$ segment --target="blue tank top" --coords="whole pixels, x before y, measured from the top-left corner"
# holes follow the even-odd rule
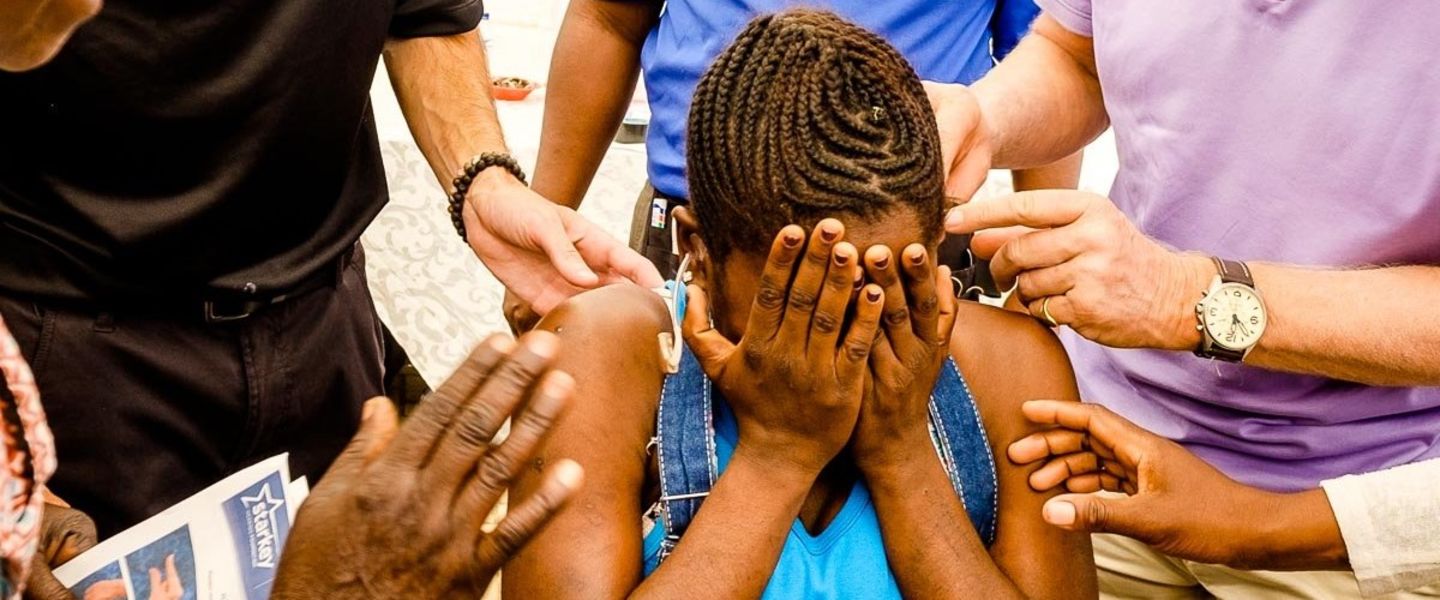
[[[831,10],[886,39],[905,56],[923,79],[952,83],[970,83],[980,78],[1017,43],[1039,11],[1032,0],[716,0],[668,0],[657,26],[651,30],[642,50],[641,61],[652,115],[647,142],[650,179],[656,190],[671,197],[686,198],[684,145],[691,96],[706,68],[752,18],[760,15],[797,7]]]
[[[662,517],[644,539],[644,574],[651,575],[678,541],[677,528],[682,535],[712,485],[728,464],[738,441],[738,427],[732,411],[711,387],[687,348],[678,373],[666,378],[657,424],[657,443],[661,463]],[[798,518],[793,522],[762,599],[900,599],[900,591],[888,563],[878,519],[867,486],[857,480],[838,514],[819,535],[811,535]],[[997,486],[993,459],[985,432],[967,386],[953,362],[948,360],[930,402],[932,439],[974,526],[987,545],[994,540]]]

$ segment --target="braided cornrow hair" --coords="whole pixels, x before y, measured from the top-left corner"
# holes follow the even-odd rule
[[[943,175],[940,145],[933,113],[919,79],[907,61],[883,39],[826,11],[794,10],[755,18],[707,70],[695,92],[689,117],[687,174],[692,204],[710,252],[719,260],[733,250],[763,253],[778,230],[791,222],[808,228],[825,217],[869,219],[893,214],[903,206],[916,213],[927,242],[939,237],[943,208]]]

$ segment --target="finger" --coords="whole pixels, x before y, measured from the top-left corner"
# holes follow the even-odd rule
[[[559,353],[559,337],[549,331],[534,331],[520,338],[519,348],[495,368],[460,412],[452,425],[435,448],[431,459],[424,468],[426,478],[436,492],[453,495],[474,470],[476,458],[490,448],[492,439],[549,368]],[[569,382],[569,376],[548,378],[551,387],[560,386],[555,380],[561,378]],[[547,388],[547,392],[539,394],[538,401],[555,390]]]
[[[165,565],[165,569],[167,581],[174,585],[178,586],[180,583],[178,571],[175,562],[175,556],[172,554],[166,556]]]
[[[866,272],[869,279],[884,290],[884,310],[881,319],[881,326],[898,356],[912,356],[918,348],[919,342],[914,334],[906,291],[901,280],[899,262],[887,246],[880,245],[869,248],[866,252]]]
[[[149,574],[150,590],[156,590],[162,589],[163,584],[162,576],[158,568],[149,568]]]
[[[477,346],[451,376],[433,393],[426,398],[406,421],[402,429],[395,438],[393,451],[386,455],[386,459],[406,468],[418,468],[431,454],[434,446],[447,430],[459,411],[498,364],[514,351],[516,343],[506,335],[494,334]]]
[[[736,349],[735,345],[711,326],[707,294],[702,286],[690,285],[685,288],[687,305],[682,326],[682,336],[704,371],[713,380],[718,380],[728,359]],[[756,343],[747,339],[745,343]]]
[[[388,446],[398,430],[399,420],[394,404],[386,397],[375,397],[366,402],[362,410],[362,421],[359,430],[325,474],[324,481],[351,481]]]
[[[1073,305],[1067,296],[1062,295],[1058,296],[1047,296],[1033,300],[1026,304],[1026,308],[1030,315],[1049,326],[1072,325],[1075,321],[1075,314]],[[1053,323],[1046,319],[1047,310],[1050,318],[1054,320]]]
[[[991,260],[991,272],[999,289],[1010,289],[1019,274],[1054,266],[1064,263],[1079,255],[1084,248],[1072,229],[1046,229],[1025,234],[1011,240],[999,248]]]
[[[1043,492],[1054,488],[1064,483],[1069,478],[1083,474],[1096,473],[1100,472],[1099,463],[1100,459],[1093,453],[1087,452],[1080,452],[1060,456],[1052,459],[1030,474],[1028,480],[1030,487],[1034,490]]]
[[[901,270],[913,335],[928,345],[936,345],[940,315],[940,301],[936,284],[937,269],[930,259],[925,247],[919,244],[910,244],[901,253]]]
[[[1069,493],[1092,493],[1100,491],[1105,491],[1126,493],[1124,483],[1120,478],[1108,473],[1090,473],[1066,479],[1064,487]]]
[[[793,348],[796,354],[803,354],[815,310],[831,263],[834,246],[844,237],[844,227],[838,220],[826,218],[818,223],[808,241],[804,254],[801,258],[788,291],[784,314],[776,341],[783,348]]]
[[[599,276],[591,270],[577,248],[574,240],[584,240],[593,236],[604,236],[570,208],[551,205],[555,209],[554,217],[534,219],[535,228],[530,233],[535,242],[547,256],[556,270],[570,283],[581,288],[591,288],[599,283]]]
[[[476,451],[470,456],[473,478],[456,492],[455,513],[466,519],[483,514],[493,506],[525,468],[529,460],[559,418],[573,396],[575,387],[574,380],[562,371],[549,373],[537,390],[530,404],[514,423],[509,436],[503,443],[487,452]]]
[[[766,263],[762,271],[756,295],[747,322],[746,336],[757,340],[768,341],[777,335],[784,317],[788,291],[799,257],[804,250],[805,232],[800,226],[788,225],[781,230],[773,241]]]
[[[592,225],[588,229],[583,239],[576,241],[575,246],[585,263],[602,276],[602,283],[616,283],[616,276],[635,283],[646,288],[655,288],[664,285],[664,280],[654,265],[646,258],[623,243]]]
[[[1091,450],[1088,434],[1066,429],[1049,429],[1049,430],[1033,433],[1011,444],[1007,449],[1007,455],[1012,462],[1018,465],[1028,464],[1050,457]]]
[[[1061,297],[1074,288],[1076,277],[1075,263],[1071,261],[1055,266],[1024,271],[1023,275],[1017,274],[1015,293],[1020,301],[1027,304],[1048,296]]]
[[[971,239],[971,249],[977,259],[990,260],[1003,245],[1014,239],[1037,230],[1029,227],[1016,226],[1004,228],[989,229],[974,233]]]
[[[860,271],[858,252],[854,246],[844,241],[834,245],[829,267],[811,323],[807,344],[807,355],[811,364],[815,365],[832,363],[857,275]]]
[[[936,327],[936,342],[948,355],[950,339],[953,333],[958,311],[958,301],[952,272],[949,266],[941,266],[938,269],[936,277],[936,292],[939,303],[939,316]]]
[[[1095,196],[1072,190],[1036,190],[1015,193],[990,200],[971,202],[953,209],[946,219],[946,231],[958,234],[973,233],[987,229],[1018,226],[1046,229],[1064,226],[1075,221],[1093,204]]]
[[[1086,432],[1093,438],[1092,444],[1108,447],[1119,462],[1132,469],[1138,463],[1143,448],[1159,438],[1153,434],[1140,428],[1122,417],[1097,404],[1050,400],[1035,400],[1022,403],[1022,412],[1027,419],[1038,424],[1058,425],[1067,429]]]
[[[37,553],[32,560],[30,573],[27,578],[24,598],[28,600],[73,600],[74,596],[55,576],[42,555]]]
[[[583,486],[583,470],[576,462],[568,460],[561,460],[547,470],[540,485],[534,494],[509,510],[507,516],[499,523],[494,531],[483,536],[477,546],[477,567],[483,571],[482,576],[486,580],[543,528]]]
[[[1066,530],[1102,533],[1115,533],[1144,540],[1150,537],[1143,527],[1145,521],[1143,501],[1136,497],[1119,498],[1090,495],[1064,494],[1048,500],[1041,511],[1046,522]]]
[[[879,322],[883,311],[884,293],[880,287],[874,284],[867,284],[862,288],[852,323],[840,349],[837,364],[837,374],[844,380],[863,374],[866,367],[880,328]]]

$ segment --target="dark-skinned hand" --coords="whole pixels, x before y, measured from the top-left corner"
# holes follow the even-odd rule
[[[492,532],[483,531],[483,522],[560,415],[575,390],[570,376],[549,369],[558,352],[558,338],[547,332],[531,332],[516,342],[496,335],[480,345],[450,379],[422,403],[403,425],[398,425],[394,405],[382,397],[368,401],[360,431],[301,508],[284,552],[272,597],[277,599],[428,598],[479,597],[501,566],[559,510],[581,485],[581,468],[573,461],[559,461],[547,470],[539,490],[527,501],[513,507]],[[492,441],[508,417],[523,404],[507,438],[498,444]]]
[[[52,571],[95,545],[98,540],[95,524],[90,518],[47,492],[46,501],[41,519],[41,529],[37,551],[32,560],[31,569],[23,596],[28,600],[69,600],[74,597],[67,588],[56,579]]]
[[[734,410],[741,436],[735,455],[745,454],[780,468],[791,468],[815,476],[842,450],[851,437],[861,403],[872,343],[877,332],[883,292],[873,284],[855,294],[856,282],[861,279],[860,257],[853,245],[843,241],[844,227],[838,220],[824,219],[807,240],[802,228],[793,225],[783,228],[772,245],[743,337],[735,344],[710,326],[706,291],[695,284],[688,288],[689,303],[683,327],[685,338],[704,369]],[[847,333],[842,331],[853,296],[857,305]]]

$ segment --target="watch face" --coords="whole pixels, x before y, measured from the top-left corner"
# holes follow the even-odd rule
[[[1221,286],[1205,299],[1201,317],[1207,332],[1215,344],[1230,350],[1245,350],[1254,345],[1263,333],[1267,324],[1267,315],[1262,301],[1254,290],[1241,284],[1229,283]]]

